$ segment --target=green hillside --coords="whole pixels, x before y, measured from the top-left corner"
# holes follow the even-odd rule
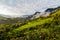
[[[46,17],[40,17],[31,21],[30,21],[26,23],[17,23],[15,24],[3,25],[4,24],[0,25],[1,26],[0,29],[0,39],[2,40],[60,40],[60,9],[56,9],[58,10],[52,13],[51,14],[50,16]],[[4,26],[5,26],[5,27],[4,28]],[[4,38],[5,39],[3,39],[3,38]]]

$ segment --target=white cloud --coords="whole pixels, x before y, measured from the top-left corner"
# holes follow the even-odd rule
[[[7,0],[2,0],[4,1],[1,0],[0,3],[0,14],[8,15],[13,16],[18,16],[25,15],[29,14],[27,15],[32,14],[33,14],[37,11],[43,11],[48,8],[51,7],[55,7],[60,5],[60,0],[8,0],[8,3]],[[6,4],[5,5],[5,3],[6,3]]]
[[[14,8],[4,5],[0,5],[0,14],[6,15],[15,16],[15,17],[19,15],[20,14],[18,14],[15,12],[13,12]]]
[[[5,5],[0,5],[0,14],[12,16],[12,17],[15,16],[13,17],[18,17],[24,15],[29,15],[27,14],[33,12],[34,8],[33,10],[34,7],[31,5],[25,4],[25,6],[24,4],[22,8],[22,6],[12,7]]]
[[[22,5],[17,5],[16,9],[15,7],[16,10],[15,11],[19,13],[24,14],[24,15],[29,13],[33,14],[30,12],[33,12],[35,8],[36,7],[30,4],[24,4]]]

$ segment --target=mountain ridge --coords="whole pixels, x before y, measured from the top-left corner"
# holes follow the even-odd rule
[[[9,16],[8,18],[8,15],[2,15],[1,13],[0,18],[0,24],[3,23],[7,23],[5,22],[9,23],[13,23],[11,22],[16,23],[22,21],[28,22],[38,18],[41,17],[46,17],[52,14],[52,12],[54,12],[58,9],[60,8],[60,6],[56,8],[49,8],[47,9],[43,12],[36,12],[32,15],[25,15],[21,17],[19,17],[13,18]],[[9,20],[10,20],[10,21],[9,22]],[[15,20],[15,21],[14,22],[14,20]]]

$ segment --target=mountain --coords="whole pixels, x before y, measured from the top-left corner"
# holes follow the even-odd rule
[[[6,23],[14,23],[21,22],[25,22],[32,21],[34,19],[41,17],[45,17],[49,16],[52,12],[54,12],[58,9],[60,8],[60,7],[56,7],[58,8],[49,8],[47,9],[43,12],[35,12],[34,14],[30,15],[24,15],[20,17],[13,17],[6,15],[4,15],[0,14],[0,24],[3,23],[1,24]]]
[[[31,15],[26,15],[22,17],[25,18],[25,21],[31,21],[37,18],[42,17],[46,17],[50,15],[50,13],[51,15],[53,11],[54,12],[58,9],[60,8],[60,7],[55,7],[57,8],[49,8],[44,11],[45,12],[40,12],[38,11]]]
[[[60,40],[60,9],[57,9],[54,13],[53,11],[51,15],[48,15],[50,16],[45,18],[44,16],[44,18],[40,18],[40,17],[37,19],[35,19],[26,23],[25,25],[19,26],[19,27],[12,30],[13,31],[6,32],[9,34],[6,36],[13,38],[15,37],[16,40],[17,38],[20,39],[20,37],[24,40],[24,39],[29,40],[29,39],[32,40]]]
[[[31,20],[35,19],[39,17],[40,17],[40,13],[42,12],[36,12],[31,16]]]
[[[35,14],[33,14],[32,19],[40,17],[45,17],[49,16],[52,12],[55,12],[58,8],[59,10],[60,6],[59,6],[55,8],[49,8],[47,9],[43,12],[35,12]]]
[[[58,8],[48,8],[48,9],[44,11],[46,12],[52,12],[56,10]]]
[[[4,15],[0,14],[0,24],[9,24],[21,22],[24,22],[26,20],[22,17],[16,17],[16,18],[6,15]]]
[[[14,19],[13,18],[12,19],[11,18],[9,18],[9,21],[10,19],[13,20],[13,22],[15,21],[16,22],[16,24],[15,23],[7,24],[4,25],[2,24],[2,25],[0,25],[0,40],[60,40],[60,8],[58,7],[56,10],[57,11],[51,12],[51,14],[48,16],[47,17],[39,17],[27,22],[25,21],[23,22],[21,19],[18,18],[14,18]],[[41,14],[41,12],[37,12],[34,14],[33,15],[29,15],[28,18],[30,18],[34,16],[36,17],[35,15],[39,14],[38,16],[42,16],[40,15]],[[22,21],[22,23],[19,22],[16,22],[16,20],[19,21],[19,20]],[[47,12],[43,12],[43,14]],[[8,22],[5,22],[5,23],[8,23]],[[6,20],[6,19],[5,19]],[[27,19],[28,20],[28,19]],[[29,20],[30,20],[30,19]]]

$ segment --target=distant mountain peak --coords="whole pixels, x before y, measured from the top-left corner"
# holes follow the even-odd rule
[[[35,12],[35,14],[34,15],[42,13],[40,12]]]
[[[48,9],[44,11],[46,12],[52,12],[56,10],[58,8],[48,8]]]

